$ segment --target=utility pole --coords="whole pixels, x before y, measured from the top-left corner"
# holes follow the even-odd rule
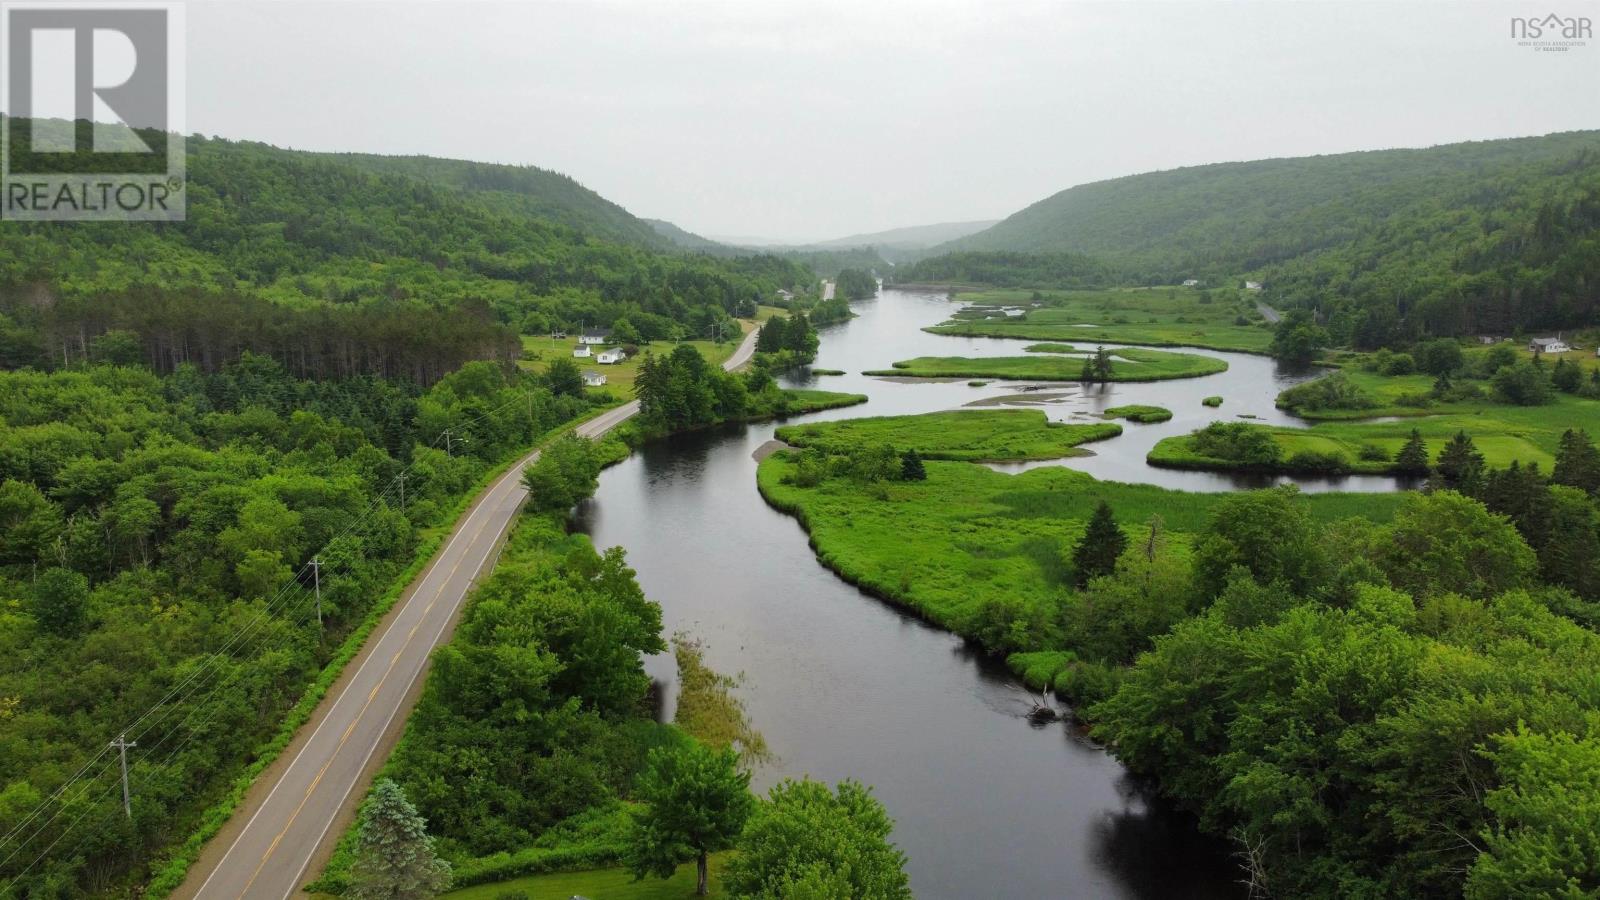
[[[399,485],[399,498],[403,511],[405,508],[405,481],[407,473],[403,471],[398,474],[397,478]]]
[[[119,750],[121,763],[122,790],[126,817],[131,818],[131,805],[128,776],[127,761],[127,749],[138,746],[136,742],[126,742],[125,733],[109,744],[111,747]]]
[[[314,575],[314,587],[316,598],[316,604],[317,620],[320,628],[323,624],[323,619],[320,592],[320,557],[315,556],[311,562]]]
[[[443,436],[445,437],[447,446],[447,456],[453,456],[452,445],[451,432],[450,428],[443,431]]]

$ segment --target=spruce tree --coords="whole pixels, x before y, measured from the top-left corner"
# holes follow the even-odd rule
[[[1559,442],[1552,479],[1554,483],[1577,488],[1591,494],[1600,489],[1600,451],[1596,450],[1586,431],[1568,429],[1562,435]]]
[[[1551,375],[1552,384],[1563,393],[1576,393],[1581,386],[1582,382],[1581,372],[1578,366],[1564,358],[1558,358]]]
[[[1413,429],[1405,444],[1396,457],[1392,470],[1397,474],[1418,476],[1427,474],[1430,470],[1429,459],[1426,445],[1418,430]]]
[[[1073,558],[1077,584],[1081,587],[1086,586],[1091,579],[1113,573],[1116,563],[1127,545],[1127,538],[1116,523],[1111,507],[1103,499],[1098,505],[1090,520],[1084,535],[1075,550]]]
[[[374,785],[373,794],[364,807],[347,896],[357,900],[424,900],[435,897],[449,887],[451,876],[449,864],[435,856],[432,838],[426,833],[425,822],[397,784],[388,778]]]
[[[922,459],[915,449],[908,449],[901,454],[901,479],[907,481],[921,481],[926,480],[926,471]]]
[[[1484,458],[1468,435],[1460,430],[1446,445],[1439,455],[1437,466],[1438,481],[1436,487],[1456,491],[1474,497],[1481,487],[1484,464]]]

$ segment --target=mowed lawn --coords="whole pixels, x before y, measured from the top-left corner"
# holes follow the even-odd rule
[[[1188,346],[1261,353],[1270,345],[1272,333],[1254,309],[1254,298],[1241,291],[1235,301],[1201,302],[1205,292],[1179,286],[1096,291],[1043,291],[1043,306],[1028,309],[1024,315],[978,318],[975,313],[957,314],[954,321],[925,329],[935,333],[1027,339],[1138,344],[1156,346]],[[984,306],[1029,306],[1034,292],[1022,290],[962,294],[959,299]],[[1250,324],[1236,324],[1241,316]]]
[[[636,882],[627,870],[619,868],[533,876],[465,888],[442,895],[449,900],[508,900],[513,897],[524,897],[528,900],[564,900],[576,896],[597,900],[684,900],[695,896],[696,868],[692,862],[680,867],[670,880],[650,878]],[[714,854],[710,861],[710,897],[724,897],[720,887],[720,872],[728,854]]]
[[[1020,357],[969,358],[965,357],[922,357],[894,362],[891,369],[870,370],[862,373],[875,376],[982,378],[1018,380],[1078,381],[1082,374],[1084,356],[1038,355]],[[1166,380],[1215,374],[1229,368],[1225,361],[1214,357],[1147,349],[1123,348],[1110,351],[1112,366],[1109,380],[1115,382],[1136,382]]]
[[[522,345],[525,356],[536,357],[519,360],[518,364],[525,369],[537,373],[543,372],[550,360],[557,358],[569,358],[583,370],[595,370],[608,376],[605,387],[588,389],[592,391],[607,391],[629,400],[634,396],[634,385],[645,349],[658,356],[670,354],[678,345],[694,346],[711,364],[720,365],[732,355],[739,345],[739,339],[717,342],[706,340],[674,341],[655,341],[641,345],[641,353],[619,363],[608,365],[598,364],[594,358],[575,358],[570,356],[577,345],[576,336],[554,341],[548,336],[522,335]],[[741,320],[744,335],[755,327],[753,323]]]

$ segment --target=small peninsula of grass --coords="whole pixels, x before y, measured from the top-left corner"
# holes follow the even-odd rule
[[[1024,352],[1037,353],[1079,353],[1083,351],[1073,345],[1060,343],[1038,343],[1028,345],[1023,348]]]
[[[1220,407],[1223,403],[1223,397],[1215,395],[1206,397],[1202,400],[1202,404],[1208,407],[1215,408]]]
[[[1082,454],[1077,445],[1116,436],[1123,430],[1115,423],[1069,424],[1050,422],[1041,410],[964,410],[915,415],[860,418],[779,427],[775,437],[795,447],[820,449],[830,453],[849,453],[858,448],[886,445],[901,451],[914,450],[927,459],[996,461],[1050,459]]]
[[[1084,363],[1079,357],[1044,356],[972,358],[960,357],[920,357],[893,363],[892,369],[866,371],[866,375],[929,378],[991,378],[1005,380],[1077,381],[1081,379]],[[1225,361],[1207,356],[1142,349],[1124,348],[1110,351],[1112,368],[1109,382],[1142,382],[1197,377],[1225,371],[1228,367]]]
[[[1149,485],[1104,482],[1066,467],[1044,467],[1009,475],[969,462],[928,460],[925,481],[864,482],[846,477],[830,477],[809,488],[792,482],[804,451],[787,451],[769,456],[758,468],[758,488],[771,506],[795,516],[808,531],[819,560],[851,583],[964,636],[983,640],[986,608],[1056,610],[1071,587],[1072,572],[1063,549],[1075,545],[1100,500],[1112,504],[1121,523],[1143,523],[1158,514],[1177,553],[1187,555],[1192,535],[1202,530],[1213,508],[1230,495],[1180,492]],[[1303,498],[1313,520],[1327,522],[1357,516],[1387,522],[1406,495],[1326,493]],[[1050,641],[1017,649],[1049,649]]]
[[[1125,406],[1109,407],[1101,414],[1105,418],[1123,418],[1134,422],[1147,424],[1168,421],[1173,417],[1171,411],[1163,407],[1147,405],[1123,405]]]
[[[809,373],[816,376],[841,376],[847,374],[843,370],[827,368],[811,368]]]
[[[1251,298],[1237,291],[1200,292],[1167,287],[1109,290],[1032,292],[1023,290],[997,290],[961,295],[974,303],[952,317],[952,321],[924,329],[939,334],[1093,343],[1100,342],[1163,346],[1185,346],[1266,354],[1273,333],[1263,322]],[[1006,315],[1004,307],[1027,307],[1023,315]]]

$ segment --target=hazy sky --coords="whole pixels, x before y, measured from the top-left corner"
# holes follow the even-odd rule
[[[188,6],[188,130],[308,149],[430,154],[537,165],[562,171],[639,215],[666,218],[701,234],[817,239],[898,226],[1002,216],[1072,184],[1156,169],[1209,162],[1437,143],[1600,127],[1600,41],[1565,53],[1535,52],[1510,38],[1510,16],[1555,13],[1600,19],[1596,0],[1541,0],[1537,3],[1259,2],[794,2],[654,0],[650,2],[417,3],[413,4],[191,2]]]

